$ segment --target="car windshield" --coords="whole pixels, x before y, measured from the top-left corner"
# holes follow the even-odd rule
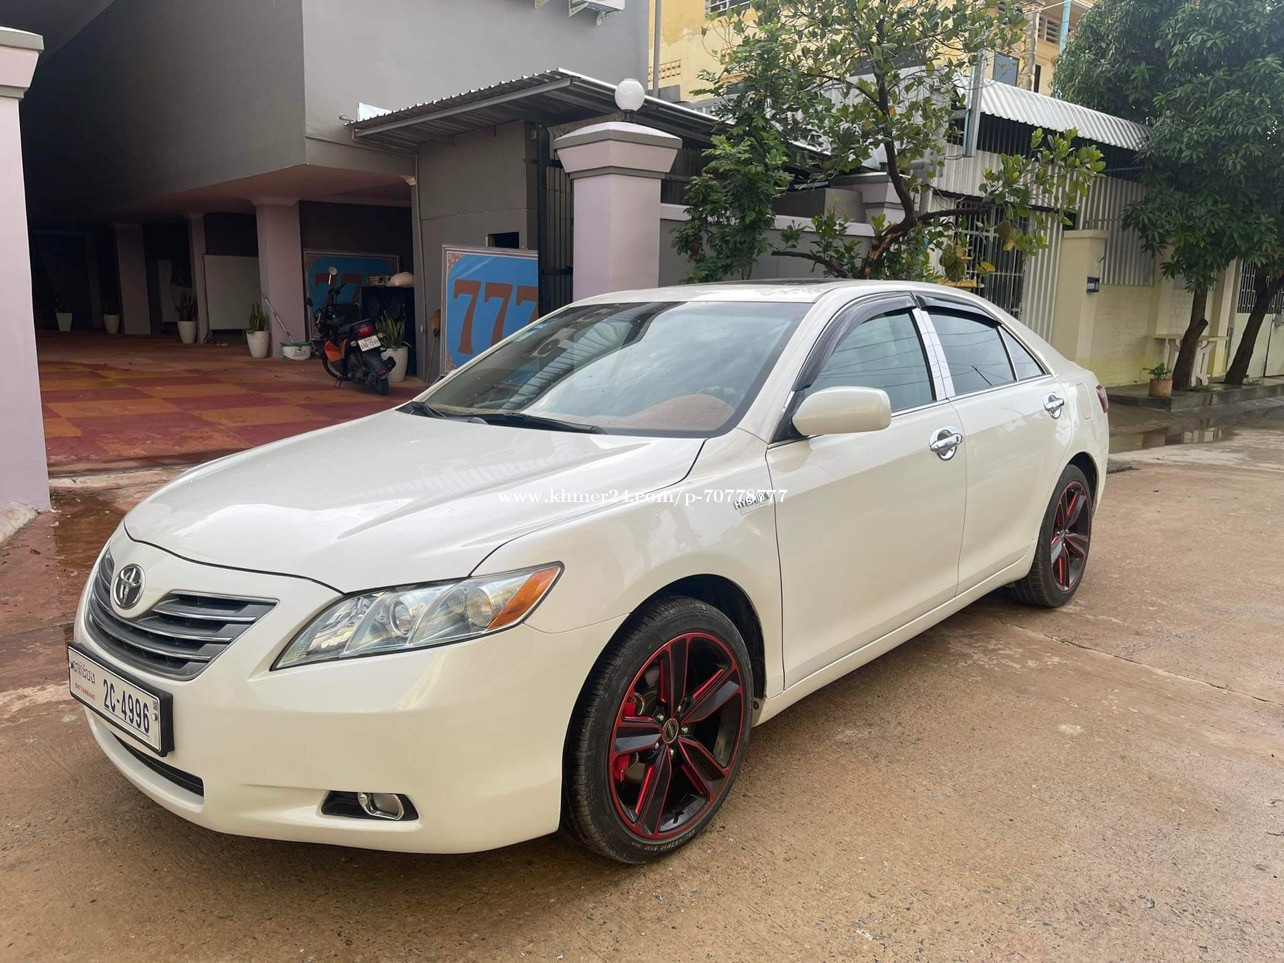
[[[600,304],[570,307],[522,329],[484,357],[463,368],[422,397],[418,412],[449,417],[474,416],[501,424],[627,434],[710,436],[730,429],[749,406],[783,346],[810,304],[719,301]]]

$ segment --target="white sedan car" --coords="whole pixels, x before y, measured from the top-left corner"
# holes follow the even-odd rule
[[[681,846],[707,826],[733,787],[755,725],[1003,585],[1028,604],[1064,605],[1082,582],[1108,454],[1106,399],[1095,378],[987,302],[950,288],[890,282],[785,282],[684,287],[612,294],[571,305],[523,329],[400,408],[232,456],[190,471],[134,508],[104,548],[80,603],[69,658],[69,682],[105,755],[142,792],[181,817],[222,832],[391,850],[453,853],[503,846],[564,828],[593,850],[624,862],[645,862]]]

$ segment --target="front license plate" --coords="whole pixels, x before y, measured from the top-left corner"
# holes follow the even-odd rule
[[[110,723],[148,746],[159,755],[166,755],[172,748],[172,699],[169,693],[153,689],[112,669],[108,668],[72,644],[67,651],[70,694]]]
[[[363,351],[376,349],[380,347],[381,343],[378,335],[373,335],[368,337],[360,339],[357,343],[359,348]]]

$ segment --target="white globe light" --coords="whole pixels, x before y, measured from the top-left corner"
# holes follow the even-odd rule
[[[626,112],[635,112],[642,108],[646,95],[645,88],[637,79],[629,78],[620,82],[616,87],[615,98],[616,103],[620,110]]]

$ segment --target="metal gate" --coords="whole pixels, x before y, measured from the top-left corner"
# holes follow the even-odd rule
[[[550,131],[543,125],[535,125],[536,137],[535,205],[537,213],[537,247],[539,258],[539,309],[542,316],[573,301],[573,204],[571,179],[552,152]]]

